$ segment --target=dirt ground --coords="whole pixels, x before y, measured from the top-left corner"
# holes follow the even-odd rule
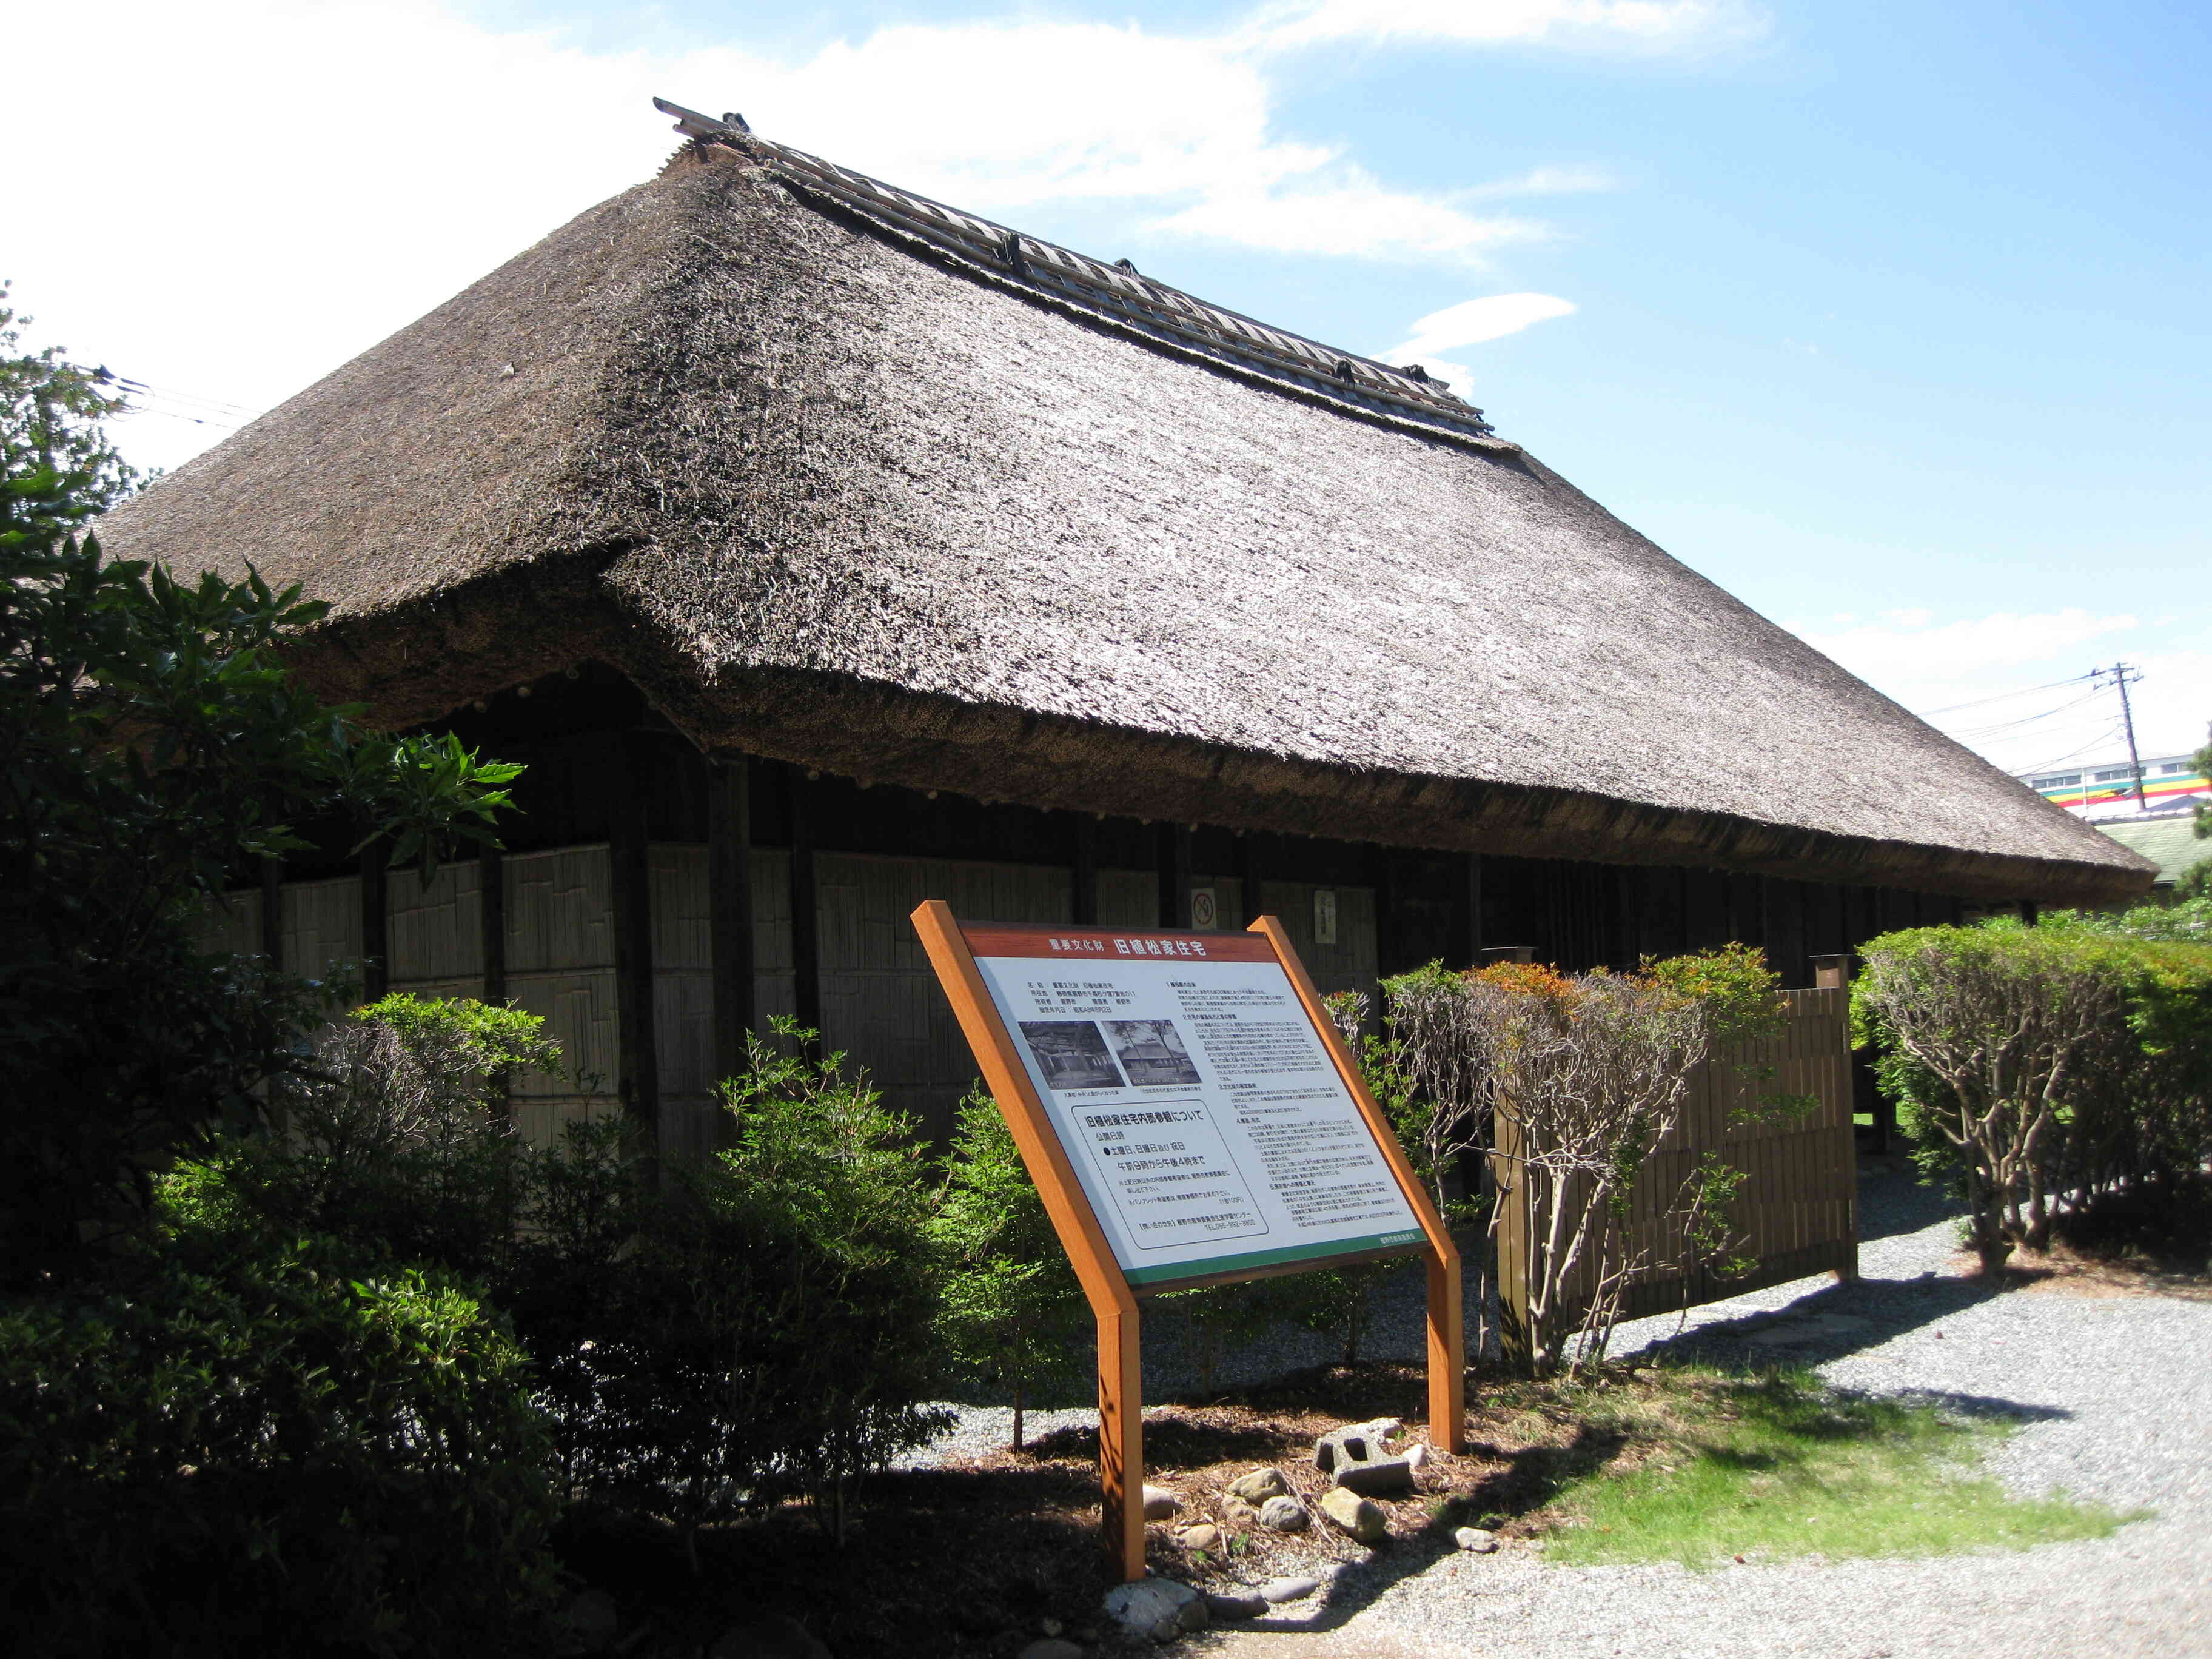
[[[842,1549],[804,1505],[703,1534],[696,1578],[671,1534],[647,1527],[575,1524],[562,1540],[562,1557],[581,1583],[599,1585],[618,1597],[627,1654],[695,1655],[730,1626],[781,1613],[797,1619],[840,1659],[884,1656],[1011,1656],[1043,1634],[1061,1633],[1089,1648],[1100,1638],[1099,1600],[1115,1581],[1101,1547],[1096,1431],[1061,1431],[967,1463],[883,1474],[870,1481]],[[1403,1419],[1409,1443],[1425,1441],[1425,1381],[1419,1367],[1381,1364],[1314,1371],[1217,1404],[1153,1407],[1146,1414],[1147,1482],[1176,1492],[1182,1513],[1147,1529],[1152,1571],[1210,1590],[1255,1586],[1273,1577],[1304,1575],[1370,1553],[1317,1517],[1305,1532],[1284,1534],[1238,1521],[1223,1501],[1227,1483],[1255,1468],[1277,1467],[1310,1509],[1328,1486],[1311,1462],[1313,1440],[1331,1429],[1387,1415]],[[1423,1469],[1416,1494],[1384,1504],[1394,1538],[1472,1524],[1524,1538],[1543,1528],[1545,1503],[1566,1479],[1624,1450],[1521,1385],[1499,1377],[1472,1389],[1469,1454]],[[1218,1525],[1226,1546],[1201,1553],[1183,1548],[1176,1534],[1200,1521]]]

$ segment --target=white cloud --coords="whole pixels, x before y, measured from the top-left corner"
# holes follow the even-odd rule
[[[1674,53],[1704,51],[1753,40],[1765,31],[1760,13],[1732,0],[1297,0],[1259,12],[1247,27],[1254,37],[1274,50],[1338,42],[1431,41],[1487,45],[1533,45],[1571,49]]]
[[[1615,190],[1619,181],[1607,170],[1589,166],[1553,165],[1537,167],[1519,176],[1452,191],[1449,198],[1455,201],[1475,201],[1542,195],[1583,194]]]
[[[1473,378],[1462,366],[1444,360],[1437,355],[1462,346],[1480,343],[1520,331],[1540,321],[1574,314],[1577,307],[1564,298],[1535,293],[1515,293],[1480,297],[1451,306],[1416,320],[1407,340],[1376,356],[1390,363],[1419,363],[1430,372],[1455,384],[1465,384]]]
[[[2094,639],[2137,626],[2137,617],[2126,614],[2097,616],[2077,607],[2043,614],[1996,613],[1938,624],[1925,610],[1886,612],[1879,623],[1862,623],[1836,633],[1793,628],[1801,636],[1847,668],[1887,690],[1891,684],[1954,685],[1971,683],[1984,673],[2027,669],[2067,659]],[[1940,697],[1907,704],[1929,708],[1948,700]]]
[[[1793,630],[1846,668],[2008,771],[2060,769],[2125,758],[2118,694],[2087,678],[2092,667],[2124,659],[2142,670],[2142,679],[2130,689],[2142,754],[2183,753],[2203,743],[2206,719],[2212,716],[2212,653],[2140,648],[2130,644],[2146,630],[2132,614],[2097,614],[2078,608],[2035,614],[2002,612],[1939,623],[1926,608],[1883,611],[1880,620],[1829,630],[1792,624]]]
[[[554,32],[493,28],[456,10],[459,1],[118,0],[94,16],[80,8],[35,8],[10,22],[10,51],[42,71],[17,80],[0,112],[0,147],[26,176],[98,180],[104,209],[74,236],[46,221],[0,222],[0,267],[40,323],[36,334],[145,381],[251,409],[265,409],[434,305],[586,207],[651,174],[678,142],[647,104],[655,92],[715,111],[735,105],[765,134],[1000,217],[1052,204],[1092,203],[1158,234],[1210,238],[1277,254],[1378,258],[1478,268],[1492,253],[1551,234],[1533,219],[1468,210],[1475,199],[1598,187],[1594,170],[1555,167],[1455,197],[1395,188],[1336,149],[1285,135],[1276,120],[1271,61],[1248,31],[1210,37],[1045,20],[895,27],[787,58],[733,46],[686,50],[585,51]],[[1486,21],[1437,38],[1576,44],[1607,33],[1649,39],[1687,27],[1692,6],[1581,3],[1470,9]],[[1276,26],[1381,40],[1442,27],[1447,11],[1337,5],[1277,15]],[[137,459],[173,465],[222,434],[145,414],[124,435]]]
[[[1437,200],[1385,188],[1363,168],[1344,165],[1276,189],[1224,187],[1179,212],[1150,222],[1152,229],[1224,240],[1276,252],[1353,256],[1412,261],[1434,260],[1480,268],[1492,249],[1547,240],[1553,233],[1540,222],[1515,218],[1472,216]]]

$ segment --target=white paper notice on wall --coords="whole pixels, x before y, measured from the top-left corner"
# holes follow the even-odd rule
[[[1195,887],[1191,891],[1191,922],[1194,928],[1200,930],[1213,930],[1218,926],[1218,912],[1217,890],[1212,887]]]
[[[1316,945],[1334,945],[1338,942],[1337,912],[1337,894],[1333,889],[1319,889],[1314,896],[1313,931]]]
[[[1261,936],[985,926],[962,928],[981,978],[1128,1283],[1144,1290],[1420,1247],[1423,1225],[1272,945]]]

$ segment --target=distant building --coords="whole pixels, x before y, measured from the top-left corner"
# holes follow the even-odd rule
[[[2153,886],[2154,895],[2169,893],[2185,871],[2203,860],[2212,859],[2212,840],[2199,839],[2194,833],[2194,811],[2169,809],[2096,821],[2096,827],[2109,836],[2157,863],[2160,867]]]
[[[2133,768],[2124,757],[2075,769],[2014,775],[2046,799],[2091,821],[2153,811],[2189,808],[2212,799],[2212,785],[2189,754],[2144,758],[2141,763],[2143,801],[2137,803]]]

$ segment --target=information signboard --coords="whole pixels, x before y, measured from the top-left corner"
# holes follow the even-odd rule
[[[1263,935],[975,925],[962,933],[1127,1282],[1139,1293],[1421,1250],[1427,1235],[1270,942]]]
[[[1107,1540],[1127,1579],[1145,1572],[1139,1294],[1415,1252],[1425,1260],[1430,1437],[1442,1452],[1464,1449],[1461,1265],[1455,1248],[1279,923],[1263,915],[1244,934],[1067,927],[963,926],[941,901],[928,901],[911,917],[1091,1306],[1097,1324],[1101,1473]]]

